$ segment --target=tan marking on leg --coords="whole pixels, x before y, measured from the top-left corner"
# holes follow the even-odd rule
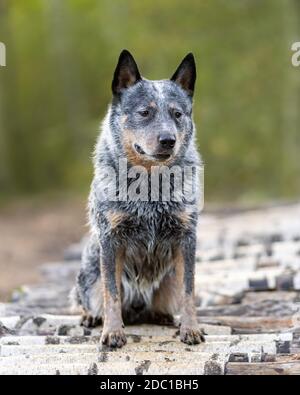
[[[102,344],[105,344],[110,347],[122,347],[126,342],[126,338],[124,330],[124,326],[122,317],[121,304],[121,279],[123,268],[123,263],[124,253],[119,252],[116,257],[116,281],[118,292],[116,296],[111,295],[109,287],[105,280],[105,275],[102,276],[103,281],[102,281],[104,301],[104,325],[101,340]]]
[[[182,254],[181,249],[179,248],[176,253],[174,260],[175,270],[177,282],[180,292],[181,297],[182,299],[184,288],[183,290],[184,286],[184,262]]]
[[[182,341],[188,344],[196,344],[200,343],[204,340],[203,333],[199,327],[197,320],[196,307],[195,308],[194,292],[191,294],[186,293],[185,289],[184,278],[185,265],[183,256],[181,251],[179,250],[176,258],[175,263],[177,278],[178,283],[181,285],[178,291],[181,296],[181,316],[180,337]]]

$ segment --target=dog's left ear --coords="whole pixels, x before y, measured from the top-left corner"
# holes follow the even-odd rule
[[[112,88],[113,94],[120,94],[122,90],[129,87],[133,85],[141,79],[141,75],[140,74],[136,63],[132,55],[127,50],[123,50],[120,55],[116,69],[114,73],[112,84]]]
[[[194,57],[192,53],[189,53],[182,61],[172,77],[171,80],[178,84],[178,85],[188,93],[188,95],[192,97],[194,92],[194,88],[196,79],[196,66]]]

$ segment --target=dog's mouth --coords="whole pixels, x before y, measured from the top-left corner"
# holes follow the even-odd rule
[[[169,153],[159,153],[152,155],[147,154],[139,145],[135,143],[134,146],[134,148],[138,154],[146,156],[151,159],[153,160],[160,161],[164,161],[170,158],[171,156],[171,154]]]
[[[150,156],[156,160],[160,161],[164,161],[170,158],[172,156],[169,154],[158,154]]]

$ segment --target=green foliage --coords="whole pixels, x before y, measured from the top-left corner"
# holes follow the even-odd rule
[[[91,154],[98,130],[98,123],[105,112],[111,96],[110,89],[112,74],[119,53],[124,47],[132,51],[143,74],[152,80],[170,77],[183,56],[188,52],[194,52],[198,66],[198,78],[194,115],[198,130],[198,141],[206,164],[205,179],[206,200],[244,200],[297,197],[300,193],[299,172],[299,138],[300,70],[291,66],[291,42],[300,41],[300,5],[296,0],[214,0],[207,1],[153,0],[101,0],[2,0],[0,7],[0,40],[7,45],[7,68],[0,68],[0,190],[6,195],[56,190],[87,190],[92,175]]]

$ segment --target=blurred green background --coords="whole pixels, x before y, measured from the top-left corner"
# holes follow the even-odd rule
[[[2,200],[51,193],[87,194],[92,175],[91,154],[100,121],[104,114],[111,97],[110,85],[113,71],[120,51],[125,47],[134,54],[143,75],[153,80],[170,77],[181,59],[188,52],[195,52],[198,68],[198,77],[194,111],[199,145],[206,165],[205,176],[205,188],[206,202],[225,202],[229,201],[254,202],[278,199],[282,200],[299,198],[300,189],[300,132],[300,69],[291,65],[291,43],[300,40],[300,2],[296,0],[160,0],[113,0],[0,0],[0,40],[7,46],[7,68],[0,67],[0,187]]]

